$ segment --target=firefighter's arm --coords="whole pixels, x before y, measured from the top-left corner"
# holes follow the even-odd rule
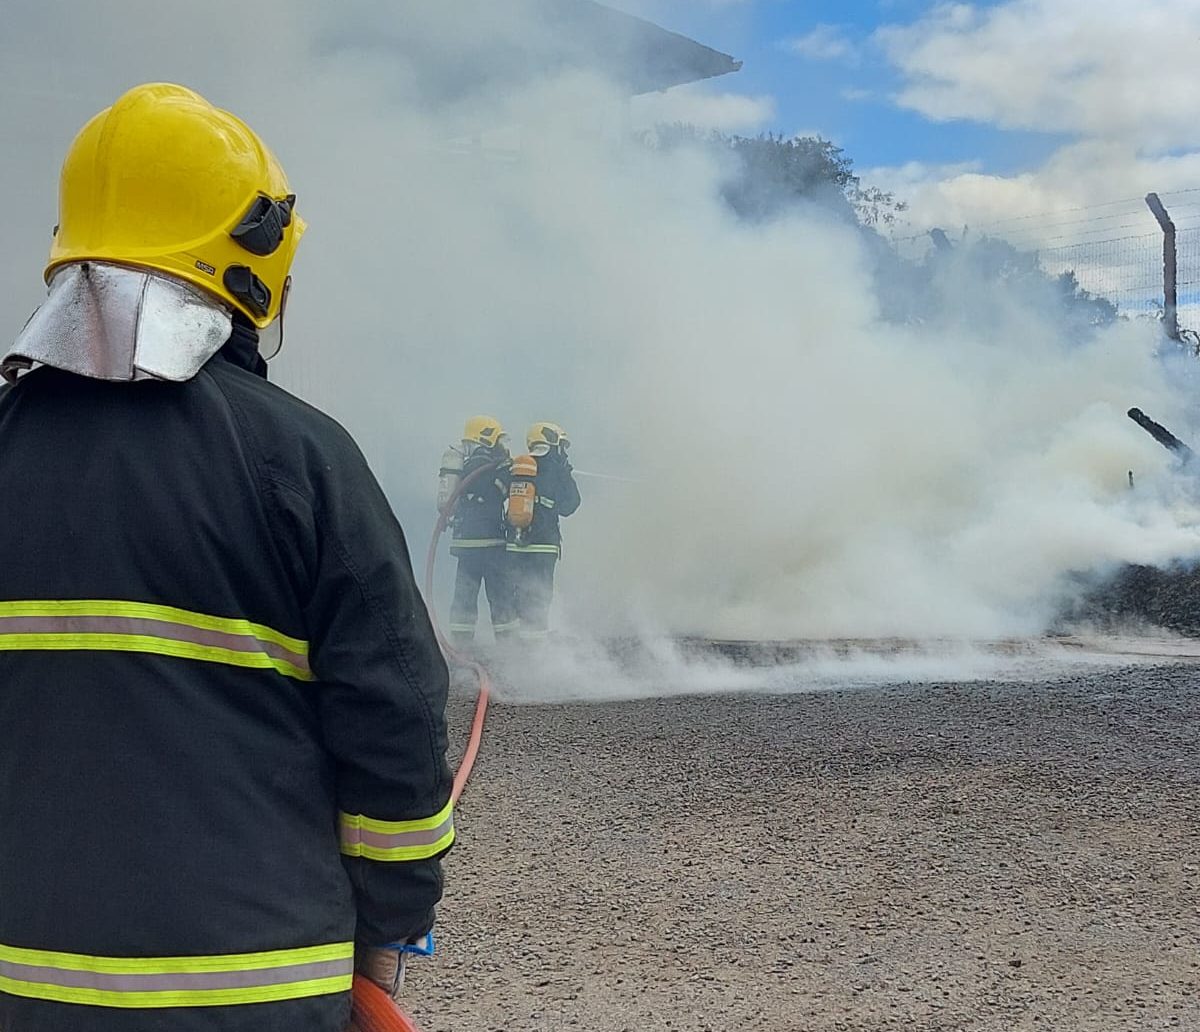
[[[578,486],[574,478],[572,468],[569,463],[564,462],[562,472],[560,493],[561,497],[557,499],[556,508],[559,516],[567,517],[576,512],[581,503],[581,497]]]
[[[443,890],[439,858],[453,842],[445,713],[448,673],[414,579],[405,538],[381,490],[355,445],[346,437],[341,454],[330,458],[318,473],[312,514],[315,553],[307,615],[323,739],[336,767],[340,847],[356,893],[359,944],[374,947],[415,940],[429,931]]]

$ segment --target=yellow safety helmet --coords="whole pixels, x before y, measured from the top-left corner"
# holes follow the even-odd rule
[[[535,448],[540,445],[546,446],[547,450],[557,450],[566,451],[570,445],[569,437],[565,430],[557,424],[543,421],[535,423],[528,429],[526,437],[528,449],[533,453]]]
[[[496,419],[486,416],[476,416],[467,420],[463,433],[463,440],[489,447],[493,447],[498,444],[505,435],[502,425]]]
[[[244,122],[182,86],[155,82],[135,87],[89,121],[78,134],[66,156],[61,172],[59,216],[45,277],[67,263],[96,260],[158,270],[198,286],[245,313],[261,329],[279,314],[295,251],[306,224],[295,213],[295,197],[276,158]]]

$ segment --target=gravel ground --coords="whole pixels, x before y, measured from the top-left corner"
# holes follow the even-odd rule
[[[963,1032],[1200,1029],[1200,668],[1125,668],[1038,684],[944,684],[783,696],[694,697],[610,704],[494,707],[479,765],[459,811],[460,843],[450,857],[437,960],[412,967],[408,1001],[425,1032],[764,1030]],[[467,724],[469,699],[454,700],[455,727]]]

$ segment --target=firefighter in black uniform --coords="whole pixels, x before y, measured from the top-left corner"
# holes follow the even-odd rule
[[[454,841],[444,711],[448,676],[414,580],[403,534],[358,448],[340,425],[265,380],[257,333],[278,317],[302,223],[282,169],[248,126],[180,86],[137,86],[83,128],[65,159],[46,301],[0,361],[0,483],[0,522],[11,534],[0,584],[0,1024],[4,1032],[344,1032],[355,964],[391,990],[400,981],[402,950],[429,933],[443,887],[439,858]]]
[[[567,433],[555,423],[537,422],[529,428],[526,441],[529,452],[536,459],[537,469],[533,519],[529,528],[516,531],[510,529],[507,548],[514,589],[516,614],[519,621],[519,635],[522,640],[537,641],[547,638],[549,627],[549,613],[553,598],[555,567],[562,554],[560,518],[571,516],[579,507],[581,499],[568,457],[570,442]]]
[[[505,550],[504,504],[508,491],[506,434],[498,421],[486,416],[477,416],[466,421],[462,441],[464,459],[462,473],[464,480],[485,467],[494,467],[494,471],[477,476],[461,494],[452,519],[453,529],[450,553],[457,557],[456,581],[450,616],[450,631],[454,644],[462,646],[474,641],[481,583],[486,590],[495,640],[502,644],[518,627],[512,612],[513,600]]]

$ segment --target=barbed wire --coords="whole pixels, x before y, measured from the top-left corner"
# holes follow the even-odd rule
[[[1134,197],[1074,207],[1007,217],[965,227],[982,235],[995,235],[1014,243],[1049,242],[1137,228],[1143,225],[1155,226],[1154,217],[1145,206],[1144,197]],[[1171,204],[1171,210],[1177,229],[1200,224],[1200,210],[1181,218],[1174,218],[1175,212],[1200,209],[1200,200]],[[1074,219],[1061,219],[1061,215],[1092,211],[1118,205],[1132,206],[1125,210]],[[1161,192],[1161,198],[1186,196],[1200,193],[1200,187]],[[896,242],[910,241],[925,236],[928,230],[891,238]],[[1070,227],[1092,225],[1096,228],[1056,234],[1051,231]],[[1106,226],[1098,224],[1120,219],[1134,219],[1117,226]],[[1040,220],[1035,226],[1016,225]]]

